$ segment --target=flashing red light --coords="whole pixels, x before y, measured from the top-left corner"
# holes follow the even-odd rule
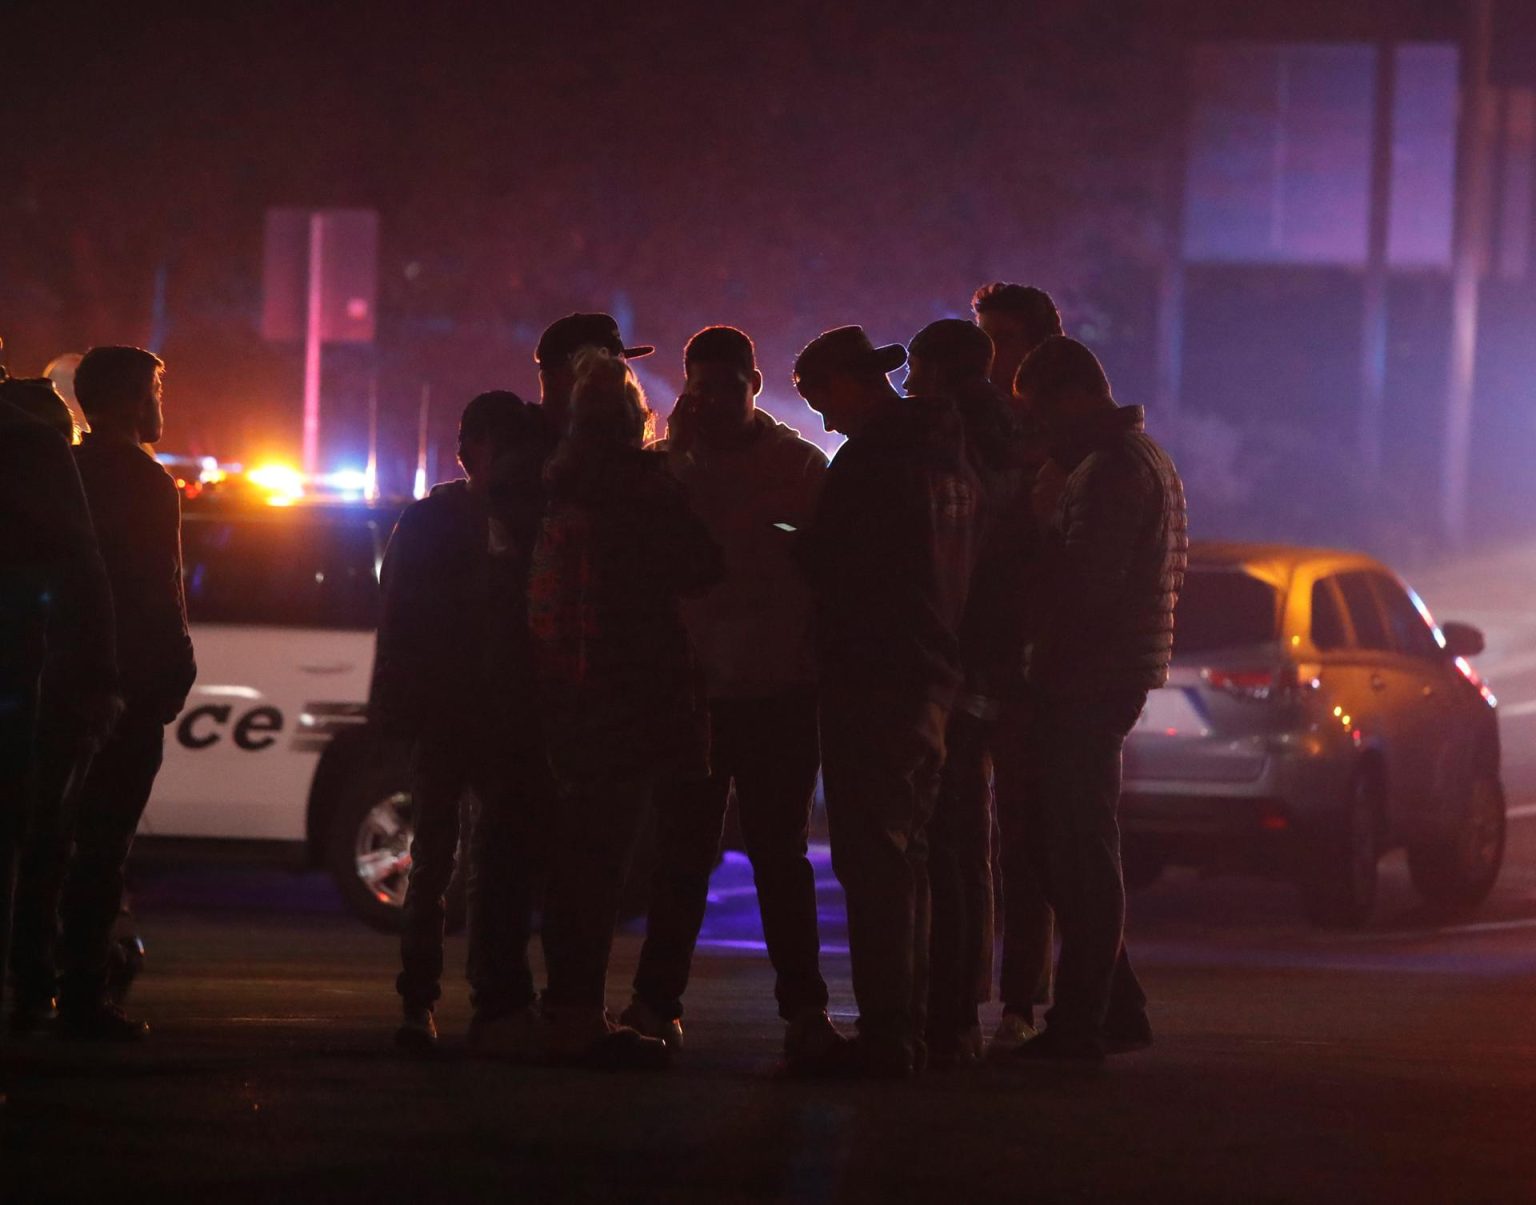
[[[1290,667],[1279,669],[1256,669],[1226,670],[1209,668],[1202,671],[1202,677],[1209,686],[1233,695],[1257,701],[1267,700],[1284,691],[1296,687],[1296,675]]]

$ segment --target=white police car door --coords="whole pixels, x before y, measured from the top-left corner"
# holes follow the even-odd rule
[[[167,731],[165,760],[140,831],[157,836],[298,840],[305,838],[308,795],[320,752],[339,726],[361,721],[371,669],[377,602],[376,555],[389,520],[338,508],[299,508],[193,513],[184,524],[184,556],[189,615],[199,669],[198,680],[183,712]]]

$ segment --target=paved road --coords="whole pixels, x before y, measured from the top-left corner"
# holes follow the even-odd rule
[[[1287,886],[1175,874],[1134,900],[1134,944],[1152,997],[1159,1044],[1095,1074],[968,1072],[901,1086],[783,1084],[769,1077],[778,1038],[747,868],[734,856],[718,871],[682,1064],[664,1077],[620,1077],[507,1068],[467,1059],[458,1040],[468,1013],[463,985],[451,983],[442,1014],[449,1046],[441,1062],[407,1061],[391,1051],[393,944],[343,916],[325,879],[267,869],[155,865],[140,871],[138,902],[152,957],[134,1002],[157,1030],[144,1048],[95,1052],[44,1041],[8,1049],[9,1106],[0,1113],[0,1200],[82,1199],[109,1185],[136,1199],[220,1201],[632,1200],[1515,1201],[1536,1195],[1536,1008],[1536,823],[1516,822],[1511,863],[1490,906],[1473,923],[1437,927],[1417,912],[1400,860],[1388,860],[1379,920],[1361,936],[1316,935],[1302,924]],[[837,1011],[850,1011],[836,886],[823,874],[826,935]],[[639,939],[630,931],[619,940],[616,990],[632,967]]]

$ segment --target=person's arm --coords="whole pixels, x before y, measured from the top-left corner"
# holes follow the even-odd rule
[[[1113,607],[1121,594],[1132,567],[1139,535],[1144,526],[1149,491],[1141,467],[1120,456],[1102,455],[1089,460],[1068,488],[1061,514],[1064,581],[1059,615],[1070,623],[1082,624]]]
[[[157,479],[147,550],[147,586],[152,593],[145,613],[153,617],[154,629],[151,639],[164,673],[165,686],[161,719],[168,724],[179,713],[196,678],[196,665],[187,620],[182,568],[180,495],[171,479]]]
[[[388,543],[380,574],[381,605],[369,706],[370,719],[387,732],[404,735],[416,734],[422,725],[430,692],[432,663],[432,633],[423,592],[430,587],[429,543],[418,504],[403,512]]]

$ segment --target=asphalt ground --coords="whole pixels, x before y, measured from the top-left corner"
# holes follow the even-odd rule
[[[689,999],[688,1048],[667,1074],[619,1075],[511,1067],[470,1058],[462,1042],[469,1007],[461,977],[451,972],[440,1014],[446,1038],[440,1059],[408,1059],[392,1049],[394,944],[345,916],[324,878],[265,868],[145,863],[135,898],[151,956],[132,1003],[155,1029],[142,1047],[99,1049],[39,1038],[5,1047],[9,1102],[0,1114],[0,1200],[270,1201],[820,1201],[1519,1201],[1536,1195],[1536,824],[1515,821],[1509,866],[1489,906],[1462,924],[1437,924],[1417,909],[1400,858],[1387,859],[1378,918],[1363,934],[1319,934],[1305,926],[1288,885],[1176,873],[1133,899],[1132,946],[1150,994],[1158,1041],[1152,1050],[1115,1059],[1101,1072],[977,1070],[925,1077],[911,1085],[783,1082],[772,1075],[780,1039],[747,866],[735,855],[722,865]],[[835,1013],[852,1013],[838,889],[823,872],[823,923]],[[619,937],[610,994],[618,1006],[640,942],[632,926]],[[462,965],[463,940],[453,939],[449,966]]]

